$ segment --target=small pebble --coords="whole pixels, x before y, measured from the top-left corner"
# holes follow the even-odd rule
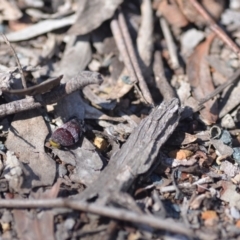
[[[224,47],[221,53],[221,57],[220,55],[221,59],[225,60],[228,59],[231,53],[231,50],[225,47],[225,49]]]
[[[69,218],[65,220],[64,225],[65,229],[70,230],[74,227],[75,223],[75,220],[73,218]]]
[[[92,71],[99,71],[99,70],[101,66],[100,62],[95,59],[94,59],[89,63],[88,68]]]
[[[188,52],[190,50],[194,49],[205,37],[205,36],[204,32],[198,30],[194,28],[191,29],[187,31],[182,34],[181,39],[181,43],[183,50],[184,53]]]
[[[227,145],[231,145],[232,141],[232,138],[230,133],[228,132],[230,131],[224,130],[223,129],[220,139],[223,143]]]
[[[239,164],[240,164],[240,147],[235,147],[237,148],[233,148],[233,157],[235,161]]]
[[[230,61],[230,65],[231,67],[237,69],[235,68],[239,68],[239,61],[236,59],[231,59]]]
[[[63,177],[67,174],[67,170],[65,166],[61,164],[60,164],[58,168],[58,171],[59,177]]]
[[[7,150],[4,144],[0,143],[0,150],[4,152]]]
[[[125,84],[132,85],[133,83],[133,82],[129,76],[124,75],[124,77],[123,75],[121,79]]]
[[[236,10],[240,8],[240,0],[230,0],[230,4],[229,5],[230,9]]]
[[[235,127],[235,123],[231,115],[230,114],[226,114],[222,119],[221,121],[221,125],[223,128],[230,129],[234,129]]]
[[[238,209],[234,207],[230,207],[230,212],[231,216],[235,219],[240,219],[240,214],[238,210],[236,210]]]

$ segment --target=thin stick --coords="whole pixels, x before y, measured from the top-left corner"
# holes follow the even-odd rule
[[[189,0],[196,9],[203,17],[208,23],[210,28],[218,35],[220,39],[224,42],[239,56],[240,56],[240,49],[224,31],[218,26],[214,20],[201,5],[197,0]]]
[[[164,38],[165,38],[169,53],[169,54],[171,61],[173,69],[178,69],[180,66],[178,58],[175,44],[170,30],[168,25],[166,21],[162,16],[160,19],[160,25],[163,32]]]
[[[221,92],[227,87],[232,84],[237,80],[239,79],[240,75],[240,69],[238,70],[230,77],[228,79],[226,82],[219,86],[210,94],[203,99],[202,98],[199,102],[199,105],[201,105],[208,101],[209,100],[214,97]]]
[[[134,71],[134,69],[131,61],[127,50],[125,44],[121,31],[119,25],[119,24],[117,19],[115,15],[113,19],[111,22],[111,30],[113,34],[115,41],[124,63],[129,74],[131,79],[131,82],[135,83],[138,81]]]
[[[165,219],[158,218],[153,216],[140,214],[132,212],[131,211],[117,208],[107,207],[97,204],[91,204],[74,200],[62,199],[61,197],[56,199],[10,199],[4,200],[0,199],[0,208],[69,208],[80,211],[87,212],[103,216],[120,220],[125,221],[148,225],[154,228],[165,230],[177,233],[184,234],[188,236],[193,236],[193,232],[189,229],[188,229],[183,225],[176,222]]]
[[[32,109],[38,108],[45,105],[51,104],[56,102],[67,95],[80,89],[88,85],[93,84],[101,84],[103,80],[100,74],[95,72],[83,71],[76,76],[74,77],[70,80],[65,83],[67,84],[62,84],[58,87],[54,88],[51,92],[46,93],[42,95],[38,95],[34,98],[35,97],[28,97],[24,99],[0,105],[0,117]]]
[[[155,77],[156,86],[157,86],[164,99],[165,100],[169,100],[173,98],[177,97],[173,89],[167,80],[165,76],[164,70],[164,66],[162,60],[161,52],[160,51],[156,51],[154,55],[154,62],[153,69]]]
[[[6,43],[10,48],[16,60],[18,67],[19,72],[20,72],[22,84],[23,88],[25,89],[27,88],[26,81],[21,65],[18,57],[14,49],[11,44],[7,38],[4,34],[1,34],[3,38]]]
[[[111,22],[111,29],[116,43],[119,51],[120,52],[123,59],[124,64],[130,76],[131,81],[133,82],[134,86],[145,103],[149,103],[147,101],[140,90],[139,89],[136,83],[138,82],[138,80],[136,74],[134,70],[134,67],[131,60],[125,44],[124,38],[120,29],[119,23],[117,18],[116,15],[115,15]]]
[[[144,97],[147,101],[149,103],[153,105],[154,103],[154,102],[151,95],[147,85],[142,74],[136,55],[133,45],[128,29],[126,21],[123,14],[121,10],[119,11],[118,12],[118,19],[120,28],[125,41],[126,46],[136,75],[139,83],[140,88]]]

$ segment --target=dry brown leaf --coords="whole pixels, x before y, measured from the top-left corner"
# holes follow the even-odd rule
[[[79,2],[79,3],[77,15],[77,20],[74,25],[70,28],[69,33],[75,35],[83,35],[90,32],[100,26],[103,22],[112,17],[114,13],[117,8],[123,1],[124,0],[113,0],[115,1],[109,0],[90,0],[92,1],[87,0],[83,0]]]
[[[24,89],[8,90],[3,90],[1,91],[13,94],[26,96],[26,95],[30,96],[34,96],[35,95],[44,93],[49,91],[60,84],[60,82],[63,76],[62,75],[59,77],[50,79],[45,81],[40,84]]]
[[[206,21],[202,16],[191,3],[191,1],[187,0],[177,0],[179,7],[180,8],[182,12],[190,22],[192,22],[199,26],[206,25]],[[224,9],[225,1],[223,0],[200,0],[200,3],[212,17],[216,20],[218,20],[220,17]]]
[[[201,217],[204,221],[205,225],[212,226],[217,222],[219,218],[218,217],[217,213],[216,212],[211,210],[206,210],[208,211],[205,211],[201,213]]]
[[[52,185],[56,176],[56,163],[45,153],[44,144],[46,137],[49,132],[45,122],[39,111],[40,110],[32,110],[22,113],[16,114],[10,128],[10,131],[6,142],[6,146],[9,150],[18,154],[19,161],[23,163],[24,167],[24,172],[23,183],[20,190],[28,192],[32,187]]]
[[[179,149],[181,150],[176,150],[170,151],[168,155],[170,156],[168,157],[174,158],[179,160],[183,160],[188,158],[192,156],[193,154],[193,152],[185,149]]]
[[[23,210],[13,209],[13,214],[15,222],[15,228],[20,239],[24,239],[29,240],[34,239],[39,240],[44,239],[55,240],[54,233],[54,212],[51,210],[46,210],[39,212]],[[52,187],[51,189],[45,192],[41,192],[41,188],[37,193],[31,193],[32,197],[39,199],[47,199],[56,198],[60,189],[60,185],[61,181],[58,180]]]
[[[191,87],[193,88],[193,95],[196,100],[199,100],[205,97],[213,91],[214,91],[214,87],[211,76],[209,66],[205,58],[208,54],[209,48],[211,43],[215,36],[214,34],[210,34],[206,40],[198,46],[194,52],[189,58],[187,64],[187,73]],[[213,124],[217,121],[218,117],[218,105],[216,100],[210,100],[204,104],[205,108],[200,111],[200,115],[205,124],[209,125]]]
[[[215,211],[209,210],[207,211],[205,211],[201,213],[201,218],[204,220],[216,218],[218,218],[217,213]]]
[[[175,26],[178,27],[185,27],[189,22],[182,12],[181,11],[175,0],[164,0],[160,2],[157,8],[157,11],[163,15],[170,24]]]
[[[11,29],[11,31],[19,31],[25,29],[27,27],[31,26],[31,23],[29,23],[18,21],[9,21],[8,26],[9,24],[9,29]]]
[[[230,207],[235,207],[239,209],[240,207],[240,195],[236,190],[236,185],[231,182],[227,181],[222,181],[222,186],[221,197],[220,197],[222,201],[228,202]]]
[[[234,225],[239,228],[240,228],[240,220],[237,220],[236,224]]]

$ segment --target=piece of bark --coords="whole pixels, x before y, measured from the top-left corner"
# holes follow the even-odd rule
[[[82,142],[80,141],[74,148],[67,151],[60,149],[53,149],[53,153],[59,157],[64,165],[71,165],[75,167],[73,171],[70,172],[69,177],[73,182],[81,183],[85,185],[85,186],[89,186],[94,180],[96,180],[100,173],[100,171],[103,167],[103,162],[92,143],[88,140],[85,137]]]
[[[147,172],[151,167],[158,155],[161,147],[172,133],[178,124],[180,113],[179,101],[175,98],[169,101],[164,101],[159,107],[155,108],[149,116],[142,120],[138,127],[132,133],[127,141],[123,146],[120,151],[113,155],[107,167],[103,171],[98,179],[88,188],[84,192],[80,194],[79,199],[84,200],[98,196],[101,203],[106,202],[110,192],[117,191],[127,191],[133,182],[138,176],[140,174]]]
[[[45,139],[49,132],[45,122],[43,118],[40,114],[39,110],[36,109],[23,113],[16,114],[10,128],[10,131],[6,142],[6,146],[10,151],[15,152],[18,156],[19,160],[23,163],[24,167],[24,173],[23,183],[19,191],[28,192],[34,187],[52,185],[55,179],[56,173],[56,163],[45,153],[44,146]]]

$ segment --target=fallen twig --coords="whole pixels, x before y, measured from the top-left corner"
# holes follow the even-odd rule
[[[208,177],[207,177],[200,179],[197,181],[193,183],[187,182],[179,184],[178,184],[177,188],[175,184],[173,185],[172,185],[161,187],[161,185],[159,186],[156,185],[156,188],[159,188],[161,192],[161,193],[177,191],[180,189],[189,188],[191,188],[195,186],[201,185],[212,182],[213,181],[212,178]]]
[[[238,70],[230,77],[229,77],[227,81],[221,85],[216,88],[213,92],[204,98],[199,101],[199,106],[200,106],[209,100],[214,97],[225,89],[232,84],[237,80],[239,79],[240,75],[240,70]]]
[[[162,60],[161,53],[160,51],[156,51],[154,55],[154,62],[153,69],[155,77],[156,85],[158,88],[164,99],[165,100],[169,100],[175,97],[176,97],[176,95],[173,89],[167,80],[165,76],[163,63]]]
[[[191,230],[186,228],[185,226],[176,222],[165,219],[161,219],[153,216],[140,214],[132,212],[128,210],[114,208],[110,207],[106,207],[101,205],[95,204],[91,204],[79,201],[60,198],[55,199],[10,199],[6,200],[0,199],[0,208],[69,208],[80,211],[87,212],[103,216],[120,220],[143,224],[145,224],[154,228],[161,229],[190,236],[194,235]]]
[[[16,113],[40,107],[46,105],[51,104],[56,102],[67,95],[72,93],[90,84],[101,84],[103,80],[100,74],[94,72],[85,71],[81,72],[66,83],[62,84],[55,88],[50,92],[41,95],[37,95],[34,97],[27,97],[24,99],[16,101],[11,102],[6,104],[0,105],[0,117],[6,116],[7,115]]]
[[[162,16],[160,19],[160,25],[168,48],[169,54],[171,61],[173,69],[178,69],[180,66],[178,58],[175,44],[172,36],[168,25],[166,21]]]
[[[20,72],[22,83],[23,88],[26,89],[27,87],[26,81],[21,65],[18,57],[14,49],[11,44],[7,38],[4,34],[1,34],[4,40],[11,50],[13,54],[14,58],[15,57],[18,67],[19,72]]]
[[[137,80],[143,96],[147,103],[152,104],[154,103],[151,95],[147,85],[142,74],[136,55],[130,35],[127,27],[127,23],[126,22],[123,14],[122,11],[118,11],[115,17],[112,21],[111,26],[112,31],[118,47],[121,54],[122,54],[125,65],[129,71],[130,76],[132,77],[133,81]]]
[[[239,56],[240,56],[240,49],[232,40],[217,24],[214,20],[201,5],[197,0],[189,0],[196,9],[203,17],[207,22],[209,25],[209,26],[219,37],[225,43]]]

